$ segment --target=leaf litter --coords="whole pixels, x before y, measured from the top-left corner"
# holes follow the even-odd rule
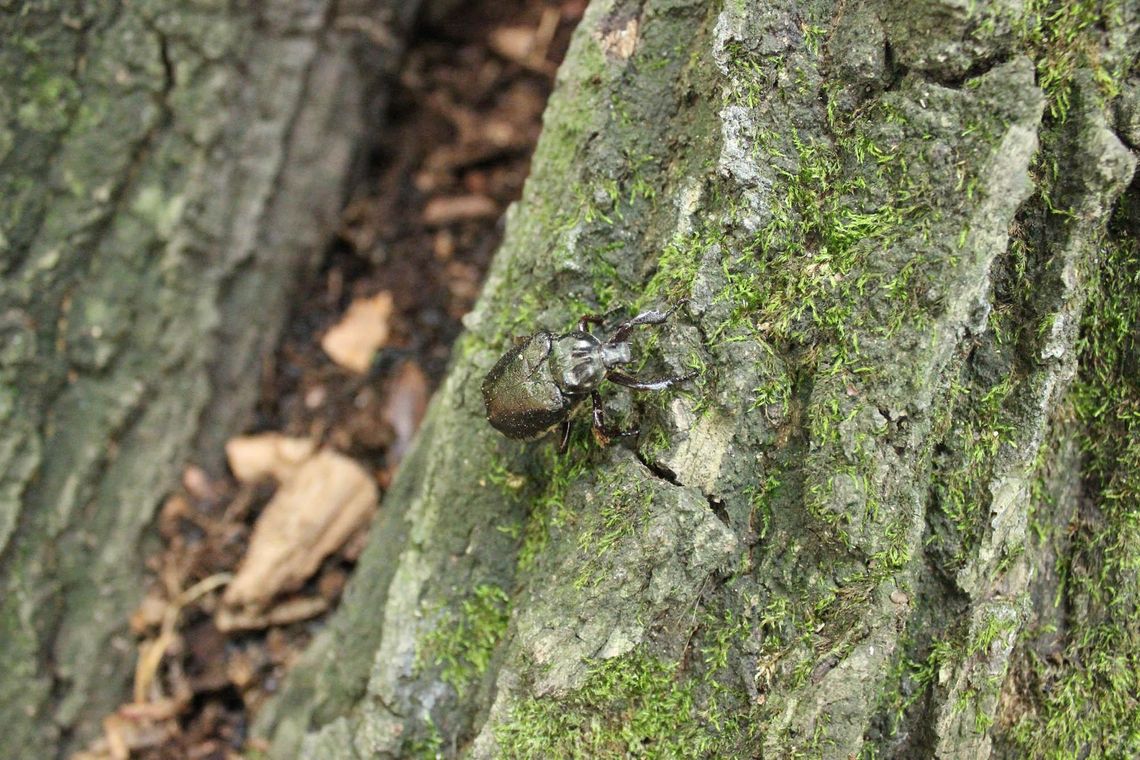
[[[299,298],[275,357],[267,363],[249,434],[232,439],[226,447],[227,474],[187,463],[180,488],[164,500],[156,524],[163,549],[146,560],[153,579],[129,624],[137,639],[138,657],[129,699],[103,720],[102,734],[72,760],[230,758],[265,749],[248,736],[254,714],[277,690],[292,664],[338,602],[365,541],[368,522],[407,451],[446,367],[463,315],[472,308],[501,232],[498,217],[520,195],[557,65],[586,0],[477,0],[423,26],[410,43],[368,177],[351,195],[323,267]]]

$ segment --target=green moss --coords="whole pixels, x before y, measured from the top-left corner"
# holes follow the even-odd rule
[[[570,486],[583,478],[593,469],[597,449],[589,425],[577,424],[572,427],[570,440],[566,452],[560,453],[555,445],[546,445],[537,453],[534,466],[538,476],[534,479],[545,484],[533,500],[531,510],[523,530],[523,542],[518,555],[518,568],[520,575],[529,572],[545,549],[552,529],[564,525],[574,517],[566,505]]]
[[[1008,730],[1008,738],[1021,756],[1058,758],[1080,756],[1119,757],[1140,755],[1140,584],[1140,376],[1136,333],[1140,320],[1140,245],[1126,227],[1119,239],[1104,247],[1105,257],[1082,322],[1079,374],[1071,395],[1076,418],[1085,431],[1080,440],[1085,496],[1090,504],[1071,539],[1069,558],[1060,569],[1063,582],[1057,603],[1079,614],[1065,632],[1060,657],[1044,660],[1029,652],[1031,687],[1019,696],[1024,701],[1018,718]]]
[[[423,638],[418,660],[421,664],[430,663],[442,667],[441,678],[460,694],[486,671],[495,649],[506,630],[510,612],[510,600],[506,593],[497,586],[483,584],[475,587],[470,597],[462,602],[460,614],[446,616]]]
[[[747,713],[723,709],[716,703],[700,703],[696,681],[684,677],[677,664],[657,659],[638,649],[626,655],[595,664],[580,689],[556,698],[531,698],[515,706],[510,719],[494,728],[501,758],[587,758],[594,759],[638,757],[667,758],[720,757],[731,756],[742,732],[747,730]]]
[[[782,484],[780,479],[775,473],[769,472],[762,484],[747,486],[744,491],[744,496],[748,501],[751,507],[750,524],[756,526],[757,535],[759,540],[766,538],[770,529],[773,517],[773,503]]]
[[[726,288],[717,298],[731,305],[731,317],[712,332],[714,336],[737,333],[746,328],[760,329],[772,343],[807,349],[828,345],[833,370],[858,371],[860,321],[858,304],[864,304],[881,286],[888,296],[910,307],[908,282],[898,280],[882,284],[868,266],[868,257],[909,231],[917,222],[918,207],[912,199],[915,191],[895,153],[879,147],[870,136],[857,127],[826,140],[791,131],[784,143],[775,135],[761,136],[762,149],[773,157],[776,176],[770,220],[725,263]],[[908,307],[896,321],[899,325],[916,316]]]
[[[750,108],[755,108],[765,101],[774,86],[779,75],[785,68],[786,60],[783,55],[772,54],[763,56],[755,54],[746,48],[742,42],[732,40],[724,48],[731,62],[733,76],[729,78],[723,97],[725,103]]]
[[[429,717],[424,723],[426,730],[426,734],[412,741],[407,742],[401,751],[401,756],[411,758],[423,758],[423,760],[436,760],[443,757],[444,740],[433,720]]]
[[[647,305],[661,300],[676,301],[689,296],[698,275],[702,258],[716,246],[724,244],[727,238],[721,226],[705,223],[699,231],[680,235],[668,241],[657,260],[657,267],[647,286],[643,303]]]
[[[23,85],[19,106],[16,110],[16,120],[20,127],[33,131],[42,132],[59,131],[67,126],[70,114],[79,96],[78,86],[71,77],[58,74],[50,68],[35,65],[29,67],[22,73]]]
[[[935,475],[932,479],[936,508],[946,521],[946,530],[933,535],[930,542],[946,553],[948,569],[952,571],[961,567],[972,554],[985,529],[992,498],[990,491],[991,474],[1002,446],[1013,442],[1016,429],[1014,423],[1015,413],[1009,406],[1020,379],[1013,375],[1008,375],[988,386],[984,382],[966,386],[959,381],[952,383],[949,402],[954,408],[953,422],[942,442],[944,455],[935,459]]]
[[[608,471],[599,480],[595,492],[603,496],[604,501],[600,509],[583,516],[583,522],[578,534],[578,548],[588,558],[574,582],[576,588],[596,586],[612,574],[608,558],[620,542],[630,536],[637,530],[646,526],[654,493],[643,480],[628,477],[628,472],[618,469]]]
[[[967,634],[958,620],[941,639],[937,639],[924,646],[925,656],[919,659],[903,654],[894,661],[886,683],[894,685],[909,684],[906,693],[896,688],[887,694],[879,711],[886,716],[887,735],[892,735],[903,722],[905,713],[920,700],[926,698],[937,686],[946,685],[946,679],[961,669],[969,667],[969,661],[982,661],[988,656],[991,645],[1003,636],[1009,635],[1018,625],[1017,617],[989,614],[973,634]],[[973,672],[969,684],[956,693],[953,710],[960,713],[971,709],[975,730],[984,733],[993,722],[993,702],[1001,686],[1003,671],[984,678]],[[914,650],[914,642],[903,642],[903,651]]]
[[[1123,27],[1124,3],[1120,0],[1028,0],[1017,31],[1027,52],[1036,64],[1039,85],[1046,94],[1050,116],[1064,122],[1070,108],[1074,78],[1079,70],[1090,69],[1106,101],[1117,95],[1129,62],[1122,57],[1111,69],[1102,56],[1104,48],[1101,37],[1105,30]]]
[[[805,48],[814,56],[819,56],[822,42],[827,35],[828,30],[824,26],[816,24],[806,24],[802,27]]]

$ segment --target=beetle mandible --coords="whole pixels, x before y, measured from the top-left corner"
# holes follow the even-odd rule
[[[515,346],[506,352],[488,373],[481,386],[488,422],[510,439],[534,439],[562,424],[560,451],[566,451],[570,429],[570,415],[576,406],[589,395],[593,408],[593,430],[596,438],[603,443],[616,436],[637,435],[637,430],[620,431],[606,425],[599,386],[605,380],[636,390],[661,390],[694,377],[695,373],[652,381],[642,381],[615,368],[633,361],[629,337],[635,327],[663,324],[679,305],[666,312],[649,310],[619,324],[609,338],[603,340],[590,333],[589,324],[603,324],[603,316],[587,315],[580,318],[576,330],[557,336],[543,330],[516,340]]]

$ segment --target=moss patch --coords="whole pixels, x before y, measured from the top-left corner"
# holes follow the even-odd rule
[[[1119,55],[1116,61],[1105,58],[1102,37],[1106,30],[1123,27],[1124,3],[1120,0],[1028,0],[1022,20],[1017,29],[1022,44],[1036,65],[1039,85],[1046,94],[1051,116],[1063,122],[1070,109],[1074,78],[1080,69],[1089,69],[1106,100],[1119,95],[1120,83],[1130,61]]]
[[[441,678],[460,694],[487,670],[496,647],[506,631],[510,612],[510,600],[504,591],[496,586],[484,584],[475,587],[470,597],[461,603],[461,614],[446,617],[438,623],[434,630],[424,637],[419,657],[421,663],[429,662],[442,667]]]
[[[730,756],[747,721],[744,713],[719,709],[716,702],[701,704],[697,692],[698,681],[682,678],[677,664],[653,657],[640,649],[629,654],[596,664],[579,690],[560,698],[531,698],[515,706],[511,719],[494,728],[502,758],[618,758],[639,757],[674,758]],[[709,651],[714,654],[725,648],[714,644]]]
[[[1063,571],[1059,600],[1073,616],[1059,658],[1044,659],[1030,652],[1030,689],[1020,697],[1028,700],[1006,737],[1020,755],[1037,757],[1134,756],[1140,754],[1140,565],[1140,342],[1140,245],[1127,229],[1136,229],[1133,222],[1105,250],[1106,255],[1083,320],[1080,353],[1081,368],[1072,392],[1073,409],[1081,426],[1082,474],[1090,507],[1082,512]]]

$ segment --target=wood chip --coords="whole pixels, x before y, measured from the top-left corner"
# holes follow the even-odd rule
[[[324,559],[336,551],[357,531],[370,522],[378,502],[378,490],[372,477],[352,459],[331,450],[322,450],[303,462],[293,475],[286,479],[258,518],[253,530],[249,547],[236,576],[225,592],[224,603],[231,608],[263,609],[275,595],[298,588],[313,575]]]
[[[385,344],[390,333],[390,321],[395,306],[390,292],[384,291],[375,296],[354,300],[340,321],[326,332],[321,341],[321,348],[336,364],[359,374],[365,373],[371,365],[375,352]]]
[[[499,215],[499,207],[492,199],[482,195],[436,196],[426,204],[422,217],[425,224],[429,226],[441,226],[460,221],[481,218],[493,218]]]

